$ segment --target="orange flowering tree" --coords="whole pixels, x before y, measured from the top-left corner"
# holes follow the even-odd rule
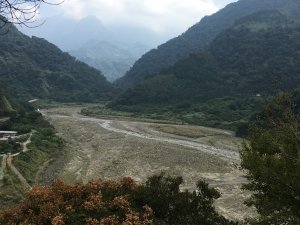
[[[235,223],[229,221],[217,213],[213,205],[215,199],[221,196],[218,191],[210,187],[203,181],[197,182],[197,190],[192,192],[179,190],[183,181],[181,177],[172,177],[161,174],[150,177],[145,184],[140,185],[136,183],[130,178],[123,178],[119,182],[113,181],[92,181],[86,184],[82,184],[68,185],[61,181],[55,181],[51,187],[36,187],[31,190],[23,201],[14,209],[10,209],[0,212],[0,224],[7,225],[106,225],[148,225],[152,224],[159,225],[234,225]]]
[[[146,205],[139,210],[135,210],[130,203],[129,196],[136,191],[139,186],[130,178],[123,178],[120,182],[108,181],[92,181],[86,184],[82,184],[70,185],[66,184],[61,181],[55,181],[51,187],[35,187],[29,192],[25,200],[20,203],[16,209],[10,209],[3,211],[0,215],[0,224],[44,225],[59,225],[70,224],[75,225],[79,224],[94,225],[148,225],[152,224],[152,210]]]

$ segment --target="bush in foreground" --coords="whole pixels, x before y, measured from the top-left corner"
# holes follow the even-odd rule
[[[153,224],[162,225],[164,224],[181,225],[230,225],[234,223],[228,221],[217,213],[212,205],[214,200],[219,197],[219,193],[215,189],[209,188],[205,182],[199,181],[197,185],[197,191],[191,192],[181,192],[179,187],[182,183],[182,178],[178,177],[168,177],[163,174],[149,178],[145,185],[139,185],[130,178],[124,178],[118,182],[114,181],[92,181],[86,184],[80,184],[70,185],[66,184],[61,181],[55,181],[51,187],[36,187],[29,191],[25,199],[14,209],[8,209],[0,213],[0,224],[45,225],[61,225],[65,224],[76,225],[148,225]]]

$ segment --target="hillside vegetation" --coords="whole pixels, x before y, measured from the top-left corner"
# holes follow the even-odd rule
[[[97,101],[110,99],[114,92],[112,87],[100,72],[95,69],[90,67],[58,49],[57,47],[43,39],[35,37],[31,38],[21,33],[12,25],[9,31],[6,35],[0,35],[0,79],[6,86],[8,90],[16,97],[26,99],[35,98],[50,99],[60,101]]]
[[[3,89],[3,85],[0,83],[0,117],[7,116],[9,113],[13,111],[13,108],[10,102],[7,97],[7,94],[4,88]]]
[[[0,209],[15,204],[23,198],[26,191],[26,189],[18,177],[13,173],[11,169],[1,168],[5,165],[1,158],[8,154],[20,154],[13,157],[13,163],[14,165],[30,185],[35,185],[40,182],[44,184],[44,180],[40,177],[44,170],[40,167],[47,162],[54,161],[60,156],[64,154],[65,147],[64,140],[58,136],[56,134],[54,127],[50,125],[40,113],[36,112],[34,107],[28,103],[17,99],[9,94],[8,91],[0,87],[0,119],[0,130],[15,131],[18,133],[18,137],[0,141],[0,162],[1,166],[0,195]],[[26,141],[28,146],[25,146]]]
[[[231,27],[216,37],[205,51],[190,55],[187,59],[179,61],[173,66],[164,70],[156,76],[149,78],[132,88],[126,91],[110,104],[111,108],[139,113],[175,114],[184,121],[202,124],[232,128],[246,120],[254,112],[271,96],[281,91],[298,88],[300,79],[300,70],[298,66],[300,62],[299,50],[300,46],[300,25],[277,11],[265,11],[242,18]]]
[[[112,181],[92,181],[86,184],[69,185],[59,181],[54,182],[51,187],[37,187],[31,190],[24,201],[20,203],[17,208],[0,212],[0,220],[1,224],[47,224],[94,225],[98,224],[103,225],[149,225],[153,224],[158,225],[180,225],[184,224],[195,225],[233,225],[236,224],[227,220],[216,212],[213,204],[214,200],[220,197],[219,191],[211,188],[203,181],[197,182],[197,191],[191,192],[186,191],[181,192],[179,187],[183,181],[181,177],[171,177],[162,175],[153,176],[149,178],[145,184],[141,185],[137,184],[130,178],[123,178],[120,182]]]
[[[233,25],[235,21],[245,16],[250,15],[256,12],[268,10],[277,10],[292,18],[299,18],[300,2],[297,0],[241,0],[237,2],[230,4],[223,9],[213,15],[204,17],[201,21],[193,26],[181,35],[163,44],[156,49],[151,50],[138,60],[123,78],[119,79],[116,83],[117,86],[125,89],[134,85],[142,81],[147,77],[152,76],[158,73],[162,70],[174,64],[179,60],[185,59],[191,54],[207,48],[211,42],[215,39],[216,36]]]

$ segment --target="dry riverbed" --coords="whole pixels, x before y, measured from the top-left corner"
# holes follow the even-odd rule
[[[194,189],[197,180],[204,178],[214,187],[218,188],[222,193],[222,197],[217,201],[216,206],[221,213],[231,219],[242,219],[254,213],[242,204],[247,194],[240,190],[241,184],[246,182],[241,171],[235,169],[239,162],[238,149],[242,142],[233,136],[231,132],[215,129],[183,125],[160,124],[156,123],[98,119],[78,115],[80,107],[62,107],[42,111],[68,143],[70,151],[63,170],[60,175],[63,180],[70,182],[82,181],[86,182],[92,179],[117,179],[124,176],[130,176],[139,182],[144,182],[148,176],[162,172],[170,174],[183,176],[185,182],[182,189]]]

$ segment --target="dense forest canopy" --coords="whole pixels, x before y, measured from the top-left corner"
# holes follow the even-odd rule
[[[298,0],[242,0],[230,4],[213,15],[205,17],[198,23],[193,26],[181,35],[150,51],[140,58],[128,72],[124,77],[115,82],[117,86],[125,89],[133,86],[138,83],[143,81],[145,78],[153,76],[163,70],[174,64],[178,61],[186,58],[191,54],[196,53],[208,47],[218,34],[232,26],[235,22],[241,18],[259,11],[273,10],[277,10],[291,18],[295,19],[299,19],[300,3]]]
[[[263,11],[243,18],[238,21],[230,28],[219,34],[211,43],[206,50],[191,55],[187,58],[164,70],[155,76],[150,77],[134,87],[127,90],[110,104],[112,108],[131,111],[146,111],[157,110],[162,105],[171,106],[170,111],[175,110],[181,105],[186,105],[186,111],[197,111],[209,115],[216,114],[216,111],[222,111],[226,110],[231,114],[237,115],[235,119],[244,119],[257,110],[266,98],[280,92],[298,88],[300,79],[300,71],[298,66],[300,62],[299,52],[300,46],[300,25],[297,20],[293,20],[277,11]],[[235,116],[226,119],[227,115],[217,114],[221,119],[231,121]],[[200,123],[210,118],[199,119]],[[211,106],[215,111],[211,111]]]
[[[0,80],[6,85],[7,89],[17,97],[26,99],[35,98],[50,99],[60,101],[94,101],[109,100],[114,93],[114,89],[111,85],[99,71],[77,60],[68,54],[61,51],[57,47],[43,39],[35,37],[30,38],[18,31],[15,27],[11,27],[8,33],[0,36]]]

